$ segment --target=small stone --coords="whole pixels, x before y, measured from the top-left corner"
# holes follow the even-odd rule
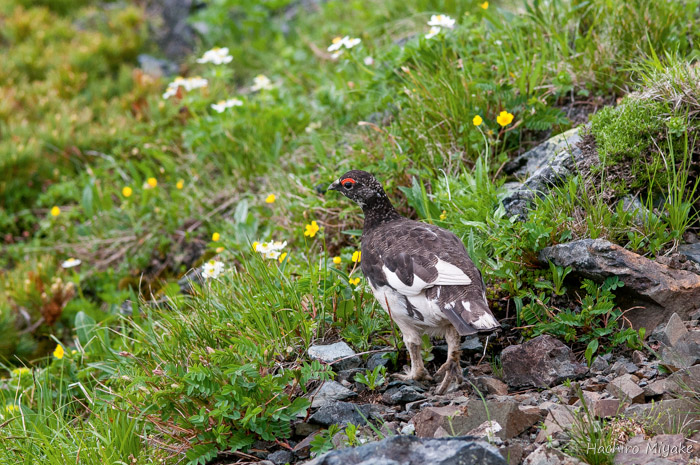
[[[407,423],[406,425],[401,428],[400,433],[402,435],[414,435],[415,433],[415,425],[412,423]]]
[[[665,326],[661,342],[663,342],[666,346],[675,347],[680,340],[687,336],[688,331],[683,322],[677,313],[674,313]]]
[[[548,437],[556,438],[560,435],[565,433],[575,421],[574,413],[576,409],[575,408],[558,404],[551,404],[551,406],[547,405],[549,412],[544,422],[543,428],[538,433],[534,442],[541,443],[546,442]]]
[[[368,370],[373,371],[376,367],[381,366],[388,366],[389,360],[385,355],[390,353],[390,351],[386,351],[388,352],[383,352],[372,354],[366,362],[366,366]]]
[[[481,376],[474,379],[474,384],[479,391],[485,393],[503,396],[508,394],[508,388],[506,384],[499,380],[495,378],[487,376]]]
[[[523,463],[523,465],[586,465],[578,459],[571,457],[556,449],[550,448],[546,445],[542,444],[530,454],[526,458]]]
[[[336,371],[339,371],[359,367],[361,363],[360,359],[356,354],[345,342],[341,341],[330,345],[312,345],[308,350],[308,354],[311,359],[320,361],[326,363],[331,364]]]
[[[311,408],[319,408],[330,403],[356,396],[357,394],[339,383],[335,381],[325,381],[312,395],[312,401]]]
[[[667,378],[659,379],[652,382],[643,387],[644,393],[646,397],[655,397],[660,396],[668,392]]]
[[[508,465],[521,465],[524,453],[524,450],[522,445],[518,443],[513,443],[501,447],[500,450],[501,454],[506,460]]]
[[[634,373],[639,369],[637,365],[624,358],[621,358],[613,364],[610,371],[617,376],[621,376],[625,374],[629,374]]]
[[[601,418],[616,416],[621,411],[621,404],[619,399],[615,398],[606,398],[604,394],[596,392],[582,391],[582,396],[585,401],[589,411],[596,417]],[[581,405],[581,401],[579,400],[574,406]]]
[[[266,459],[277,465],[283,465],[288,463],[292,463],[294,460],[294,455],[291,451],[285,450],[279,450],[268,455]]]
[[[466,433],[466,436],[472,436],[480,438],[484,438],[491,443],[499,443],[501,440],[494,435],[503,429],[499,423],[494,421],[486,421],[477,427],[473,429]]]
[[[644,401],[644,390],[637,385],[639,379],[635,376],[631,374],[627,374],[614,379],[614,380],[609,383],[606,389],[614,396],[619,398],[623,401],[626,401],[634,403],[639,403]]]
[[[337,424],[343,426],[352,423],[359,426],[365,424],[365,418],[369,420],[372,413],[372,409],[370,404],[359,405],[342,401],[339,401],[322,406],[314,414],[309,417],[309,422],[318,424],[327,427],[333,424]]]
[[[647,359],[646,355],[642,352],[638,350],[635,350],[632,355],[632,360],[634,364],[641,365],[648,360]]]
[[[678,252],[686,257],[690,260],[700,264],[700,243],[696,243],[694,244],[683,244],[678,247]]]
[[[607,373],[610,367],[609,363],[605,359],[601,357],[596,357],[592,363],[590,369],[591,372],[597,374],[602,374]]]
[[[417,388],[412,386],[403,385],[401,386],[397,386],[386,390],[382,396],[382,400],[386,403],[390,405],[404,404],[410,402],[421,400],[426,398],[426,396],[420,392]]]

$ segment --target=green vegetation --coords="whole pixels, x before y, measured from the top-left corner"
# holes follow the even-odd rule
[[[614,282],[583,285],[583,297],[568,289],[567,271],[537,261],[541,248],[577,237],[603,237],[654,258],[678,245],[687,231],[698,231],[698,67],[700,2],[608,1],[494,2],[485,9],[476,1],[322,2],[309,11],[292,1],[215,0],[190,18],[208,29],[180,69],[188,81],[146,74],[135,64],[139,53],[159,53],[148,34],[155,21],[138,2],[46,1],[8,0],[0,6],[0,265],[0,384],[0,463],[176,463],[185,453],[189,464],[204,463],[222,453],[244,452],[255,440],[287,437],[296,414],[309,407],[303,396],[310,380],[331,379],[330,368],[306,359],[306,349],[315,341],[340,337],[359,351],[402,345],[394,327],[376,304],[359,272],[359,211],[340,197],[319,192],[347,168],[375,171],[402,213],[449,228],[462,237],[483,272],[494,312],[519,327],[524,335],[551,333],[593,356],[618,345],[636,347],[643,334],[621,329]],[[509,218],[500,203],[505,193],[502,165],[527,149],[581,121],[576,119],[631,91],[616,107],[603,107],[590,122],[601,163],[592,176],[583,172],[537,203],[525,222]],[[427,39],[431,14],[451,15],[456,23]],[[197,63],[214,46],[229,48],[230,64]],[[334,59],[327,49],[335,37],[361,38]],[[623,210],[620,200],[627,192],[640,197],[648,213]],[[177,282],[188,271],[205,267],[211,277]],[[362,374],[370,389],[383,383],[383,372]],[[330,448],[331,432],[317,438],[314,451]],[[211,105],[235,98],[221,113]]]

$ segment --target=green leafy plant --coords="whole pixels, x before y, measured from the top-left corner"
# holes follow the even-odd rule
[[[386,367],[383,365],[378,365],[372,370],[366,369],[364,373],[357,373],[354,378],[355,381],[364,385],[371,391],[376,390],[384,384],[386,380],[385,376],[386,372]]]

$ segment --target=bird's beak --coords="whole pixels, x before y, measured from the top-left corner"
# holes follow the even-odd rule
[[[335,181],[329,185],[328,190],[339,190],[340,184],[339,180],[337,180]]]

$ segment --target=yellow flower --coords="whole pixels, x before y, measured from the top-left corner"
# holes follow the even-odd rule
[[[483,123],[483,120],[481,116],[480,115],[476,115],[473,119],[473,124],[478,127],[479,126]]]
[[[216,253],[221,253],[226,249],[223,247],[219,247],[216,249]]]
[[[275,194],[270,194],[266,197],[265,201],[267,204],[271,204],[275,202],[276,198]]]
[[[57,217],[60,213],[61,211],[59,207],[57,206],[55,206],[51,208],[50,213],[53,217]]]
[[[311,224],[309,224],[305,225],[305,229],[304,236],[307,236],[313,238],[319,230],[320,229],[316,221],[312,221]]]
[[[484,10],[488,9],[489,5],[489,3],[490,2],[486,1],[478,5]]]
[[[440,220],[444,221],[447,217],[446,211],[444,210],[443,210],[439,218],[440,218]]]
[[[497,118],[497,123],[503,127],[504,127],[508,125],[513,121],[514,115],[506,111],[502,111]]]
[[[256,241],[252,243],[252,246],[253,250],[256,250],[258,245],[259,245],[259,242]]]
[[[333,258],[333,263],[337,265],[341,263],[341,257],[339,256],[337,256]]]
[[[13,369],[11,373],[14,376],[20,377],[23,375],[31,373],[30,369],[25,367],[21,367],[19,368]]]
[[[147,180],[147,184],[152,188],[155,188],[157,185],[157,179],[153,177],[149,177]]]
[[[356,285],[360,282],[360,278],[359,277],[357,278],[351,278],[349,279],[349,283],[352,285]]]
[[[130,197],[132,195],[133,191],[131,187],[127,186],[124,186],[122,190],[122,195],[126,198]]]
[[[19,406],[13,404],[9,404],[5,406],[5,409],[6,413],[13,413],[19,411]]]
[[[353,254],[351,259],[353,263],[357,263],[361,261],[361,251],[355,251]]]
[[[220,240],[220,234],[218,232],[214,232],[212,235],[212,241],[216,242]]]
[[[59,360],[63,358],[65,353],[64,348],[59,344],[58,344],[55,349],[53,353],[53,355],[56,359],[60,359]]]
[[[286,252],[282,253],[279,257],[279,262],[282,263],[287,256],[288,254]]]
[[[77,350],[73,349],[72,351],[71,349],[71,355],[73,355],[77,354]]]
[[[183,179],[179,179],[176,184],[176,188],[179,190],[182,190],[184,187],[184,181]]]

